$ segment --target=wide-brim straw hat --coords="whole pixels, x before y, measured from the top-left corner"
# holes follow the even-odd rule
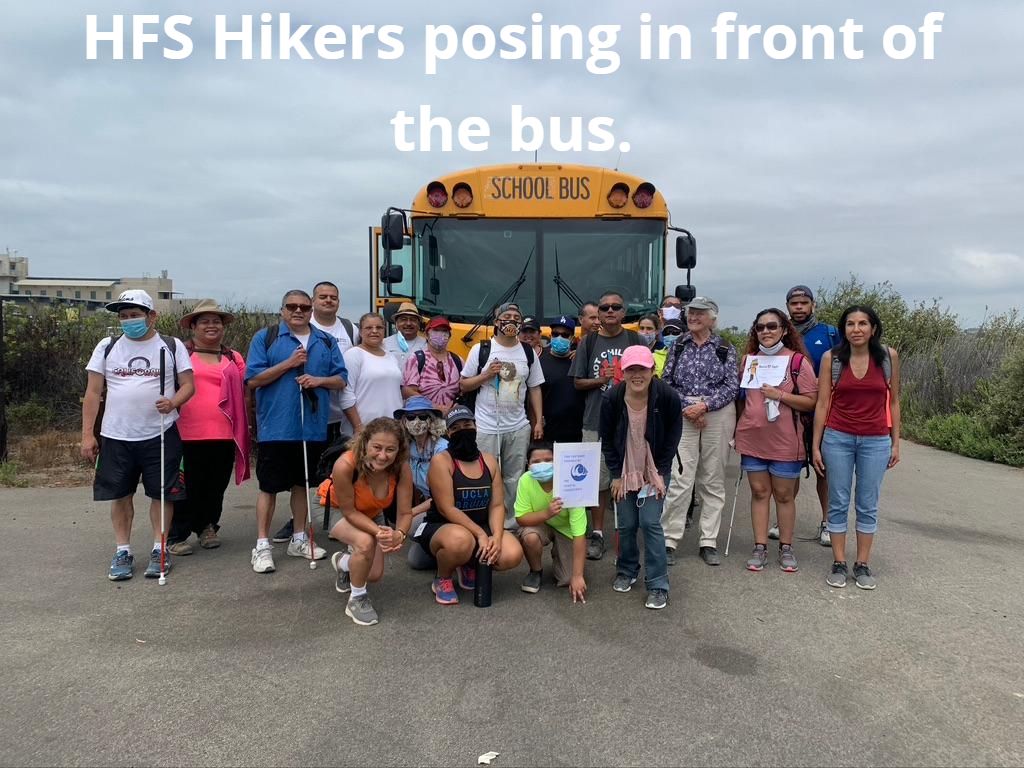
[[[410,302],[402,302],[393,316],[395,318],[402,316],[414,316],[421,320],[422,320],[422,316],[414,303]]]
[[[230,324],[234,319],[234,315],[220,308],[219,304],[214,299],[202,299],[194,306],[190,312],[182,316],[179,322],[180,327],[186,330],[190,328],[194,319],[203,314],[215,314],[219,315],[225,325]]]

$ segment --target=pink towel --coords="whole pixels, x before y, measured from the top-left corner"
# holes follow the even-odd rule
[[[224,366],[219,404],[221,410],[230,422],[235,446],[235,483],[239,484],[250,477],[250,451],[248,423],[244,399],[244,384],[241,373],[236,365]]]

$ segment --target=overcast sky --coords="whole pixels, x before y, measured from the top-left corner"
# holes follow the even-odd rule
[[[1024,288],[1024,4],[1017,0],[858,2],[542,2],[348,3],[287,1],[264,5],[230,2],[63,0],[58,3],[4,3],[0,15],[0,244],[29,257],[33,276],[124,276],[168,270],[182,293],[275,307],[283,289],[328,278],[342,285],[345,313],[356,316],[368,306],[367,229],[389,205],[408,206],[416,190],[436,175],[480,164],[533,161],[508,149],[508,105],[520,102],[531,115],[613,116],[616,137],[631,144],[618,167],[653,181],[667,198],[675,224],[691,229],[699,242],[698,291],[719,300],[725,324],[746,325],[758,308],[781,301],[791,283],[828,284],[853,272],[868,282],[889,279],[909,301],[940,296],[970,326],[991,312],[1020,306]],[[584,61],[471,61],[463,57],[441,64],[438,76],[424,76],[423,26],[427,24],[529,24],[532,11],[543,11],[544,23],[621,24],[619,71],[605,77],[589,74]],[[399,61],[378,61],[369,40],[364,61],[215,61],[212,40],[215,14],[257,14],[270,7],[313,25],[401,24],[406,51]],[[863,61],[772,61],[755,45],[751,61],[715,61],[711,28],[719,11],[737,10],[740,24],[841,24],[850,16],[863,25]],[[106,27],[113,13],[191,14],[195,52],[185,61],[162,60],[159,45],[150,46],[144,61],[111,61],[107,44],[96,62],[85,58],[85,14],[97,13]],[[389,120],[398,108],[413,112],[423,103],[454,119],[480,114],[492,123],[489,152],[403,153],[395,149]],[[880,49],[881,33],[893,23],[919,27],[928,11],[946,12],[933,60],[890,61]],[[692,61],[637,61],[639,12],[661,23],[687,24],[694,35]],[[541,150],[540,160],[615,166],[619,153],[558,153]]]

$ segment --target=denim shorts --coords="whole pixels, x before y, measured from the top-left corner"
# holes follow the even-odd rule
[[[767,472],[773,476],[788,479],[795,479],[799,477],[805,466],[804,461],[783,461],[764,459],[742,454],[740,466],[743,472]]]

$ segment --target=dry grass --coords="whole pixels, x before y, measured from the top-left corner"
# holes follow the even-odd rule
[[[93,474],[93,464],[80,456],[80,433],[51,430],[35,435],[14,439],[10,447],[11,460],[17,465],[19,479],[32,486],[59,487],[85,485],[91,482]]]

